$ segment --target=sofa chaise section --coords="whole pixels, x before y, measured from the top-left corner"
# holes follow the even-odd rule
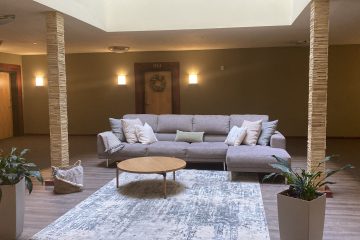
[[[275,155],[285,160],[290,161],[290,156],[284,149],[278,148],[273,148],[269,146],[258,146],[260,145],[252,146],[245,146],[244,145],[236,147],[230,146],[227,152],[226,161],[228,171],[237,172],[274,172],[275,170],[268,164],[277,162],[273,155]]]
[[[230,146],[227,152],[226,159],[226,163],[228,171],[239,172],[273,172],[277,171],[268,164],[276,163],[276,159],[272,156],[275,155],[291,163],[291,158],[286,149],[286,139],[280,132],[276,131],[272,136],[270,140],[270,146],[262,146],[258,145],[254,146],[249,146],[243,145],[235,147],[234,146]]]

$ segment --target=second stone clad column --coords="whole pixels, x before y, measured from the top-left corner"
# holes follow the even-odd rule
[[[321,161],[325,158],[326,150],[327,101],[328,64],[329,27],[329,0],[312,0],[311,5],[310,34],[310,53],[309,76],[309,91],[308,114],[308,137],[307,160],[307,170],[313,172]],[[321,171],[325,171],[325,164],[317,170]]]
[[[65,62],[64,21],[64,19],[62,14],[58,12],[49,12],[46,17],[47,33],[47,50],[48,72],[48,85],[49,117],[50,139],[50,144],[51,164],[54,166],[65,166],[69,164],[68,126],[67,105],[66,73]]]

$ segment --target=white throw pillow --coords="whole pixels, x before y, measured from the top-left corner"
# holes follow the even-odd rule
[[[237,137],[234,143],[234,146],[238,146],[241,145],[245,138],[247,134],[247,128],[245,127],[240,127],[239,129],[238,127]]]
[[[135,126],[138,125],[142,125],[142,122],[138,118],[136,119],[121,119],[121,122],[123,129],[124,134],[127,142],[131,144],[138,142],[138,139],[136,135],[136,131]]]
[[[257,121],[253,122],[245,120],[241,126],[247,128],[247,133],[244,139],[243,143],[247,145],[256,145],[257,142],[261,131],[262,121],[262,120]]]
[[[147,124],[146,122],[144,126],[140,125],[136,125],[135,127],[136,129],[136,134],[139,142],[143,144],[150,144],[158,141],[153,131],[153,130],[149,124]]]
[[[243,141],[247,133],[246,128],[242,127],[233,126],[228,135],[225,141],[225,145],[226,144],[230,146],[239,146]]]

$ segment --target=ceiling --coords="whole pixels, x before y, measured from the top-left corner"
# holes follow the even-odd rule
[[[189,24],[185,30],[161,30],[169,28],[169,24],[162,28],[158,26],[146,29],[142,26],[142,31],[129,31],[128,26],[122,30],[109,25],[106,19],[96,19],[100,16],[92,14],[87,16],[87,24],[84,18],[71,16],[70,13],[65,14],[65,31],[66,53],[96,52],[107,52],[107,46],[120,45],[130,46],[130,51],[158,51],[181,50],[223,49],[232,48],[244,48],[290,46],[297,46],[299,42],[309,39],[309,5],[297,16],[299,17],[288,20],[288,24],[274,24],[274,26],[262,26],[258,24],[254,26],[238,27],[223,25],[217,28],[209,28],[205,25],[197,25],[198,29],[189,29]],[[51,8],[32,0],[0,0],[0,14],[16,14],[16,21],[5,25],[0,25],[0,40],[4,40],[0,48],[0,52],[12,53],[25,55],[32,54],[46,54],[46,44],[45,13],[53,10],[54,6]],[[330,44],[360,44],[360,0],[331,0],[330,13]],[[172,29],[179,29],[184,26],[172,27]],[[129,11],[133,16],[140,14]],[[172,14],[179,12],[172,10]]]
[[[87,23],[108,32],[142,31],[200,29],[229,28],[273,26],[290,25],[304,9],[311,0],[194,0],[118,0],[64,0],[60,1],[48,0],[33,0],[35,1]]]

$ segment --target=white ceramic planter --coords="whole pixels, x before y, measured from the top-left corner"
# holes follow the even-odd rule
[[[277,194],[278,212],[279,226],[280,232],[280,236],[281,240],[322,240],[323,236],[325,213],[326,195],[324,194],[317,198],[311,201],[307,201],[283,195],[284,192]]]
[[[24,208],[25,182],[23,178],[18,184],[14,185],[1,185],[2,193],[2,198],[0,204],[0,239],[14,239],[18,238],[21,234],[23,230],[24,218]]]

